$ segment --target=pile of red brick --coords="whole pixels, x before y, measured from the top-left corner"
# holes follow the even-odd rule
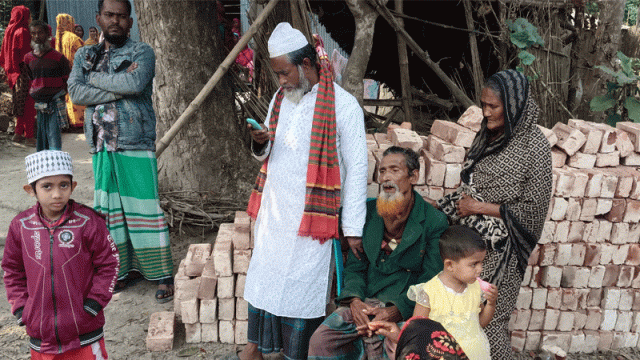
[[[599,350],[638,346],[640,327],[640,208],[640,172],[636,171],[640,163],[640,124],[626,122],[618,123],[615,128],[608,125],[569,119],[568,125],[557,123],[552,130],[541,128],[552,146],[553,170],[553,193],[549,211],[540,243],[533,252],[510,324],[513,347],[518,350],[532,350],[544,345],[556,345],[571,353],[580,352],[590,353]]]
[[[174,312],[154,313],[151,318],[147,340],[147,347],[153,351],[163,351],[172,349],[174,320],[175,316],[185,325],[186,343],[215,342],[234,344],[245,344],[247,340],[247,322],[248,314],[247,303],[243,298],[244,285],[253,247],[252,222],[246,212],[237,211],[234,223],[221,224],[214,243],[191,244],[185,258],[181,262],[175,280]]]

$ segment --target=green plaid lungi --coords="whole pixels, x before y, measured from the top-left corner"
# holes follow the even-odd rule
[[[120,259],[119,279],[124,279],[131,270],[139,271],[147,280],[158,280],[172,277],[173,267],[168,228],[159,202],[157,178],[157,162],[154,151],[133,151],[111,152],[104,150],[93,155],[93,168],[95,181],[94,208],[107,217],[107,226],[118,248]]]

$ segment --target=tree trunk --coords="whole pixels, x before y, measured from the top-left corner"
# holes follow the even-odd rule
[[[595,37],[596,43],[595,49],[597,53],[596,58],[596,65],[603,65],[611,67],[615,69],[619,67],[616,63],[617,58],[616,54],[619,48],[622,36],[621,30],[624,14],[625,0],[604,0],[599,2],[600,14]]]
[[[181,1],[178,9],[175,1],[153,1],[135,0],[141,39],[153,47],[156,54],[156,73],[153,98],[157,117],[157,134],[160,139],[205,85],[223,59],[224,42],[217,28],[216,1]],[[258,168],[257,162],[251,160],[251,156],[242,139],[248,135],[244,123],[236,120],[234,112],[234,99],[231,85],[227,79],[223,79],[185,128],[179,132],[158,161],[159,169],[159,186],[162,191],[184,190],[209,191],[220,197],[247,198]]]
[[[343,74],[343,86],[346,90],[357,98],[358,101],[362,106],[364,93],[363,81],[371,53],[373,42],[375,24],[378,14],[373,8],[368,5],[367,0],[346,0],[348,6],[354,17],[356,26],[354,44],[347,64]],[[381,4],[385,6],[388,0],[381,0]]]

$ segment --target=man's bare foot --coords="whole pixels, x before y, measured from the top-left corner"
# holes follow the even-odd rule
[[[242,351],[238,353],[238,357],[242,360],[263,360],[263,358],[262,354],[258,349],[258,348],[257,344],[247,343],[244,347]]]

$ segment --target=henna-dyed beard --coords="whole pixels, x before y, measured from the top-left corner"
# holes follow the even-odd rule
[[[406,198],[400,191],[399,187],[394,182],[386,182],[382,184],[382,188],[377,199],[376,205],[378,214],[384,218],[392,218],[399,215],[407,208],[410,198]],[[394,187],[396,191],[390,194],[384,191],[385,186],[390,186]]]

